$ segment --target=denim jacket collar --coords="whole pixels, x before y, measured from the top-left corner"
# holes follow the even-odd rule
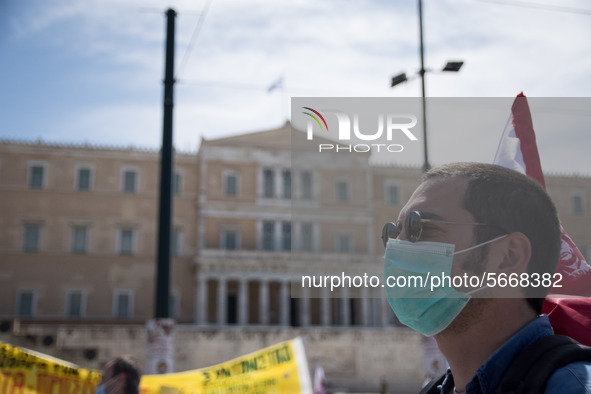
[[[477,370],[475,375],[471,381],[466,386],[466,394],[494,394],[505,372],[509,365],[518,354],[523,349],[540,338],[553,334],[553,330],[546,315],[542,315],[527,325],[513,336],[492,354],[484,364]],[[453,377],[449,368],[446,377],[442,384],[441,393],[453,393],[454,386]]]

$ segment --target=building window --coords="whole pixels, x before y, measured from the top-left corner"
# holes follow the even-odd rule
[[[175,171],[173,177],[172,186],[174,195],[180,195],[182,191],[182,175],[180,171]]]
[[[45,187],[45,180],[46,164],[36,163],[38,164],[31,164],[29,167],[29,187],[35,189],[41,189]]]
[[[16,315],[22,317],[31,317],[35,315],[36,309],[36,293],[32,290],[19,290],[17,296],[17,306]]]
[[[398,185],[397,184],[393,184],[389,183],[391,184],[386,184],[385,191],[385,200],[388,205],[399,205],[400,203],[400,189]]]
[[[68,290],[66,296],[66,316],[71,317],[82,317],[85,315],[86,299],[86,293],[82,290]]]
[[[74,253],[87,253],[88,249],[88,226],[73,226],[72,230],[72,234],[71,251]]]
[[[579,192],[576,192],[571,195],[571,201],[572,213],[575,215],[583,215],[585,211],[585,201],[583,193]]]
[[[81,167],[77,169],[76,182],[76,189],[80,191],[87,191],[91,190],[92,186],[92,172],[91,168],[87,167]]]
[[[270,221],[264,221],[263,224],[263,233],[262,246],[263,250],[274,250],[274,239],[275,223]]]
[[[129,318],[133,316],[133,290],[116,290],[114,296],[114,316],[117,318]]]
[[[272,169],[267,168],[263,170],[263,194],[265,198],[273,198],[275,195],[275,189],[274,170]]]
[[[312,223],[302,223],[301,228],[301,247],[302,251],[310,252],[313,251],[313,227]]]
[[[232,197],[237,196],[238,194],[238,177],[236,173],[232,172],[228,172],[224,174],[224,192],[225,196]]]
[[[310,171],[305,171],[301,173],[302,199],[313,199],[313,193],[312,172]]]
[[[341,202],[345,202],[349,201],[349,185],[347,181],[338,181],[336,185],[337,199],[337,201]]]
[[[352,244],[351,237],[344,235],[340,235],[336,237],[335,251],[338,253],[347,253],[352,252]]]
[[[122,191],[126,193],[135,193],[137,190],[137,170],[133,169],[124,169],[122,175]]]
[[[229,250],[235,250],[239,249],[239,235],[238,231],[230,230],[226,231],[222,231],[221,236],[221,245],[222,249]]]
[[[290,251],[291,249],[291,223],[289,222],[283,222],[282,225],[282,241],[281,246],[282,250],[286,251]]]
[[[282,173],[283,193],[283,198],[288,199],[290,199],[292,195],[292,185],[291,174],[291,170],[287,169],[284,169]]]
[[[183,235],[182,230],[178,229],[173,230],[172,243],[172,255],[175,256],[180,256],[182,252],[182,241]]]
[[[38,224],[26,224],[24,227],[23,250],[27,252],[37,252],[40,250],[41,240],[41,226]]]
[[[136,231],[133,229],[120,229],[118,232],[118,254],[129,255],[134,254],[135,250],[135,245]]]

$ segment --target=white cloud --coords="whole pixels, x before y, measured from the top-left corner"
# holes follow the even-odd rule
[[[176,84],[175,142],[181,149],[196,146],[202,134],[208,138],[246,131],[251,131],[280,126],[289,103],[283,96],[420,96],[420,81],[416,79],[390,89],[389,78],[402,71],[413,77],[419,67],[417,10],[415,1],[360,0],[355,2],[302,0],[279,2],[272,0],[214,0],[180,78],[209,84]],[[113,144],[159,144],[161,128],[165,9],[160,1],[126,0],[55,0],[36,7],[24,7],[10,19],[10,43],[16,48],[46,46],[56,69],[63,68],[64,75],[46,77],[75,81],[94,98],[91,109],[72,101],[60,118],[68,120],[68,126],[40,123],[36,128],[43,136],[64,139],[71,133],[71,138],[101,142],[113,137]],[[591,41],[582,38],[591,36],[590,16],[500,5],[473,0],[425,0],[424,5],[426,68],[438,69],[448,60],[465,60],[465,65],[459,73],[428,73],[427,92],[428,96],[512,97],[522,90],[529,96],[588,96],[591,88]],[[207,1],[173,0],[168,3],[177,10],[176,64],[178,68],[190,42],[200,13]],[[36,90],[44,86],[23,86],[14,102],[45,105],[53,111],[52,103],[36,102]],[[266,94],[265,89],[280,76],[284,77],[285,90]],[[34,55],[27,57],[13,48],[15,64],[35,61]],[[17,125],[20,108],[7,112],[9,124]],[[570,0],[564,6],[586,8],[588,4]],[[68,100],[58,88],[53,92],[61,103]],[[87,84],[80,76],[87,75]]]

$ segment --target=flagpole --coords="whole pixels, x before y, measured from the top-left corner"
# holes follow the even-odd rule
[[[426,101],[425,76],[426,71],[424,67],[424,53],[423,34],[422,11],[422,0],[418,0],[419,27],[420,39],[420,51],[421,67],[419,73],[421,77],[422,83],[422,102],[423,124],[423,132],[424,136],[423,140],[424,144],[424,157],[423,172],[427,172],[431,167],[428,160],[427,135]]]
[[[287,109],[289,105],[288,101],[286,99],[287,97],[285,87],[285,81],[282,75],[281,95],[282,104],[282,116],[284,123],[287,119],[288,121],[287,113]]]

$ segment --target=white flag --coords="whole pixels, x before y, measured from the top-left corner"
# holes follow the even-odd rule
[[[324,371],[319,361],[317,361],[316,366],[314,378],[314,382],[313,386],[314,394],[325,394],[326,392]]]
[[[283,90],[283,78],[282,76],[280,77],[268,87],[267,92],[269,93],[277,89]]]

